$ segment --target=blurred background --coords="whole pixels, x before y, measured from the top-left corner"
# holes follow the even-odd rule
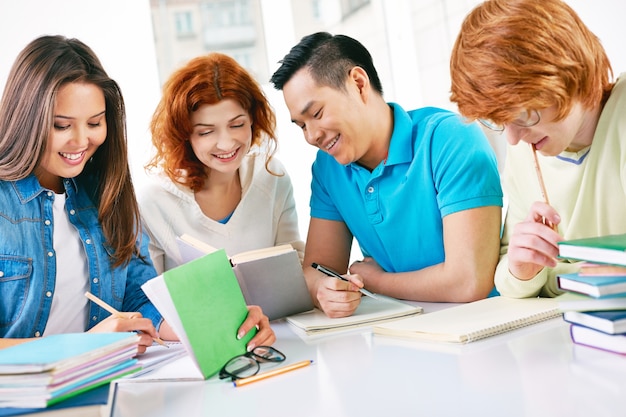
[[[34,38],[44,34],[60,34],[81,39],[96,52],[110,76],[120,84],[126,101],[131,162],[136,186],[140,187],[144,177],[143,165],[147,162],[151,149],[148,127],[152,113],[159,99],[162,83],[173,70],[195,56],[214,51],[224,52],[232,56],[252,73],[264,88],[277,114],[279,149],[277,157],[284,163],[293,181],[302,237],[306,237],[309,218],[310,169],[316,150],[305,142],[300,129],[292,125],[280,92],[275,91],[268,82],[279,61],[302,36],[321,30],[349,35],[361,41],[371,52],[383,84],[387,101],[398,102],[407,109],[425,106],[434,106],[456,110],[449,100],[450,85],[448,63],[450,52],[464,16],[477,4],[477,0],[71,0],[5,0],[0,3],[0,91],[2,91],[10,68],[18,52]],[[626,70],[626,54],[624,50],[626,3],[622,0],[566,0],[603,42],[613,65],[615,76]],[[504,159],[504,137],[489,136],[501,164]]]

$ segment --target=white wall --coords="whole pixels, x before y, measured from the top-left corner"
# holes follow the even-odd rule
[[[10,67],[18,52],[32,39],[43,34],[60,34],[79,38],[93,48],[108,72],[121,86],[127,107],[129,142],[134,174],[141,174],[150,149],[148,127],[151,115],[160,97],[160,92],[149,4],[149,0],[5,0],[0,3],[0,38],[3,42],[0,57],[0,91],[2,90]],[[302,236],[306,236],[309,215],[310,165],[316,150],[306,144],[299,129],[291,124],[281,94],[265,84],[266,89],[280,120],[278,128],[280,147],[279,156],[292,177]],[[626,25],[622,22],[626,12],[626,3],[622,0],[566,0],[602,41],[612,62],[616,75],[626,71],[626,56],[623,39],[626,39]],[[263,12],[272,23],[280,20],[281,24],[265,24],[268,35],[268,60],[271,74],[277,66],[276,62],[286,54],[296,41],[289,18],[289,2],[285,0],[262,0]],[[449,7],[466,7],[468,11],[478,0],[442,0]],[[403,71],[395,71],[394,76],[408,78],[394,80],[397,86],[409,85],[411,75]],[[428,103],[448,99],[448,89],[441,88],[440,97],[431,97],[436,92],[429,92]],[[457,33],[461,23],[458,18],[448,22],[450,32]],[[438,74],[433,73],[428,76],[448,78],[448,74],[443,70]],[[388,101],[400,100],[389,91]],[[393,66],[402,67],[403,62],[392,62]],[[433,80],[433,84],[443,85],[443,80]],[[135,175],[138,186],[143,176]],[[428,48],[428,40],[424,40],[424,48]]]
[[[8,74],[17,55],[31,40],[42,35],[61,35],[78,38],[92,48],[98,56],[109,76],[117,81],[121,88],[127,109],[129,147],[134,171],[140,170],[145,160],[147,147],[149,143],[148,126],[151,115],[160,96],[160,92],[149,4],[149,0],[21,0],[17,1],[1,1],[0,6],[0,36],[2,46],[0,56],[0,93],[4,88]]]

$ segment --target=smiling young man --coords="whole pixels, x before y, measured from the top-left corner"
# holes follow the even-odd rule
[[[304,37],[284,58],[270,81],[282,92],[293,122],[301,128],[308,144],[320,148],[312,169],[311,217],[305,252],[304,267],[308,286],[315,303],[330,317],[350,316],[361,302],[359,288],[364,286],[374,292],[408,300],[463,302],[485,298],[493,286],[493,276],[498,257],[502,196],[494,153],[477,125],[465,124],[455,113],[435,108],[425,108],[407,112],[400,105],[384,101],[381,84],[369,53],[361,43],[349,37],[321,32]],[[314,262],[334,269],[345,275],[348,282],[329,277],[309,266]],[[357,240],[365,258],[348,266],[353,236]]]
[[[559,274],[576,271],[578,265],[557,259],[559,240],[626,233],[626,169],[626,84],[620,79],[613,85],[611,65],[601,43],[566,3],[560,0],[495,0],[482,3],[466,17],[454,46],[451,60],[452,100],[457,103],[461,113],[470,119],[477,119],[487,127],[505,134],[509,143],[502,182],[510,203],[501,246],[501,258],[495,276],[496,287],[502,295],[514,297],[554,296],[559,294],[556,278]],[[540,167],[550,204],[543,202],[533,160],[533,149],[537,150]]]

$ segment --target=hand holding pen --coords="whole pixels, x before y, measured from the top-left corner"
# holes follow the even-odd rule
[[[338,279],[349,282],[350,281],[338,273],[322,265],[316,263],[312,263],[312,267],[322,272],[328,276],[337,278]],[[364,288],[359,288],[359,290],[362,294],[373,298],[377,298],[375,294],[372,293]]]

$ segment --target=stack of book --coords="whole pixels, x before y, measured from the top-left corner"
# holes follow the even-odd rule
[[[136,333],[72,333],[48,336],[0,350],[0,407],[31,408],[44,408],[70,398],[97,387],[107,384],[114,379],[130,374],[140,369],[136,356],[139,338]]]
[[[559,308],[563,313],[564,320],[570,323],[571,338],[575,343],[626,355],[626,234],[620,234],[559,242],[559,256],[563,258],[584,261],[577,272],[557,276],[558,286],[566,292],[558,298]]]

